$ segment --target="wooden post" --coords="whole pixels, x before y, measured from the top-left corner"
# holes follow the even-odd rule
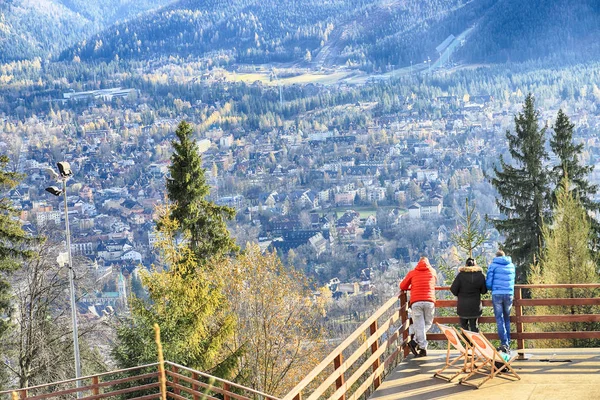
[[[336,370],[341,367],[341,366],[343,362],[343,357],[341,353],[335,357],[334,362],[334,369]],[[344,374],[342,371],[342,373],[336,380],[336,390],[342,387],[344,383],[345,379],[344,378]],[[340,400],[345,400],[346,398],[345,392],[339,399]]]
[[[198,375],[196,372],[192,372],[192,378],[194,381],[192,384],[192,390],[197,391],[198,391],[199,386],[197,385],[196,381],[198,381]],[[193,400],[197,400],[199,399],[197,395],[195,394],[193,394]]]
[[[92,383],[93,387],[92,392],[93,390],[93,395],[98,395],[100,394],[99,385],[98,387],[99,381],[99,377],[97,376],[93,376],[92,379]]]
[[[173,373],[177,373],[178,371],[178,367],[174,365],[171,365],[171,370]],[[172,380],[174,384],[178,384],[179,383],[179,379],[175,376],[174,377],[173,375]],[[180,393],[180,389],[176,388],[173,388],[173,393],[177,395],[181,394]]]
[[[376,319],[370,326],[370,334],[371,336],[375,334],[378,328],[378,323]],[[379,345],[378,340],[377,340],[371,344],[371,354],[373,354],[378,351]],[[378,376],[374,379],[373,384],[375,389],[376,389],[380,386],[381,382],[381,378],[382,377]],[[372,365],[372,369],[374,373],[380,366],[380,361],[378,357]]]
[[[225,400],[229,400],[232,398],[229,396],[230,386],[228,383],[224,383],[223,386],[224,391],[225,391],[223,399]]]
[[[292,400],[302,400],[302,396],[301,393],[297,393],[299,394],[296,394]]]
[[[21,390],[19,393],[21,399],[26,399],[27,397],[27,390]]]
[[[399,296],[400,300],[400,318],[403,328],[408,320],[408,312],[407,307],[408,303],[406,291],[401,291]],[[409,333],[408,328],[402,332],[402,343],[408,343],[409,337]],[[410,351],[408,346],[404,346],[403,357],[407,357]]]
[[[524,351],[524,341],[521,336],[523,332],[522,314],[522,307],[521,303],[522,295],[522,289],[518,286],[515,291],[514,301],[515,315],[516,322],[517,344],[517,350],[519,353],[519,358],[524,357],[523,349]]]

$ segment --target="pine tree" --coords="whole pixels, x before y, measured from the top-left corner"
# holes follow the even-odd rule
[[[210,188],[207,184],[201,158],[198,147],[192,139],[193,128],[183,120],[178,126],[175,133],[179,141],[172,141],[174,151],[171,157],[170,177],[167,181],[167,191],[169,200],[175,205],[172,211],[172,216],[179,224],[182,230],[189,232],[190,242],[190,247],[201,261],[207,259],[214,255],[225,254],[238,250],[234,240],[230,236],[225,222],[235,216],[235,210],[229,207],[217,205],[206,199],[210,192]]]
[[[487,238],[484,232],[480,216],[475,209],[475,204],[470,206],[468,197],[465,200],[465,215],[459,215],[460,225],[459,232],[452,234],[452,240],[456,245],[460,249],[471,259],[473,256],[473,251],[484,243]]]
[[[528,280],[530,284],[555,284],[596,283],[599,278],[592,252],[589,248],[589,242],[591,231],[590,220],[585,209],[577,197],[567,177],[561,180],[557,193],[553,224],[549,226],[544,226],[543,233],[546,246],[539,264],[533,267]],[[532,298],[563,298],[590,297],[594,296],[589,289],[536,289],[532,291]],[[588,306],[540,307],[535,311],[541,315],[560,314],[593,314],[598,312],[598,307]],[[550,331],[564,331],[573,329],[578,331],[597,330],[599,326],[590,323],[578,324],[556,323],[554,324],[543,324],[538,328]],[[563,347],[567,345],[583,346],[587,344],[578,340],[574,341],[564,340],[559,343],[546,343],[552,347]]]
[[[509,152],[513,162],[506,162],[502,156],[500,160],[501,169],[495,168],[495,178],[491,179],[492,184],[497,190],[500,196],[496,201],[501,213],[505,215],[507,219],[493,220],[494,225],[505,237],[504,250],[510,255],[517,266],[517,282],[523,282],[526,277],[530,265],[538,260],[543,244],[542,230],[544,219],[548,219],[548,212],[547,201],[549,197],[549,174],[543,164],[549,158],[544,146],[546,128],[540,128],[538,121],[539,113],[535,110],[533,95],[529,94],[526,98],[522,112],[515,116],[515,133],[507,131],[506,136],[508,140]]]
[[[587,211],[594,212],[600,211],[600,205],[591,199],[593,195],[597,193],[598,187],[589,183],[587,179],[588,175],[593,171],[594,166],[584,166],[580,164],[578,158],[581,154],[583,150],[583,143],[578,144],[574,144],[573,139],[573,130],[574,126],[570,121],[568,117],[561,109],[558,113],[554,127],[554,134],[550,141],[550,146],[553,152],[558,156],[560,163],[553,168],[552,175],[552,179],[556,188],[553,198],[556,199],[556,193],[560,188],[560,182],[568,176],[572,184],[572,190]],[[600,225],[596,220],[591,219],[592,225],[596,238],[596,243],[600,237]]]
[[[189,242],[178,240],[179,225],[177,221],[169,217],[173,213],[168,205],[158,210],[161,216],[157,246],[161,253],[162,266],[154,266],[153,272],[141,271],[142,284],[148,290],[148,299],[130,298],[131,319],[125,321],[117,328],[117,343],[112,352],[120,367],[127,368],[156,361],[156,348],[153,344],[154,340],[153,326],[156,322],[160,327],[165,359],[174,362],[218,376],[227,377],[235,366],[239,353],[229,354],[224,345],[233,339],[235,325],[235,317],[230,311],[224,290],[225,282],[224,274],[217,274],[205,269],[189,246]],[[208,260],[217,269],[225,271],[228,258],[216,257]]]
[[[9,283],[6,276],[20,267],[19,260],[29,258],[33,255],[31,251],[27,249],[27,245],[33,240],[22,229],[19,221],[17,217],[18,213],[12,206],[11,200],[4,196],[0,200],[0,337],[10,328],[11,315],[13,310],[11,302],[11,291]],[[9,162],[9,158],[5,155],[0,156],[0,188],[7,190],[13,188],[17,185],[20,178],[18,174],[7,171],[7,166]],[[3,374],[3,368],[0,367],[0,379]]]

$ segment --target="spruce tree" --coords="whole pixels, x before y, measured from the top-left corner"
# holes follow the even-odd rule
[[[526,98],[522,112],[515,116],[515,132],[506,131],[510,155],[513,162],[506,162],[502,156],[500,160],[500,168],[494,168],[495,176],[491,182],[500,195],[496,201],[500,211],[506,218],[493,221],[494,225],[505,237],[504,248],[507,254],[511,256],[517,267],[517,282],[523,282],[527,274],[530,265],[534,263],[539,257],[543,243],[542,229],[544,220],[549,216],[547,204],[549,196],[549,173],[544,166],[544,161],[548,160],[548,155],[544,147],[545,135],[546,128],[540,128],[538,120],[539,114],[535,109],[533,95],[529,94]]]
[[[154,343],[153,325],[157,322],[160,327],[165,360],[174,362],[218,376],[230,378],[230,374],[237,362],[239,352],[230,353],[226,344],[231,341],[235,328],[235,317],[232,313],[224,291],[226,281],[224,273],[215,273],[200,263],[196,255],[189,246],[189,240],[180,241],[178,237],[179,225],[172,217],[172,204],[156,209],[160,216],[159,234],[156,245],[161,255],[161,265],[154,265],[153,272],[141,271],[141,280],[148,293],[148,298],[130,298],[131,315],[118,326],[116,344],[112,351],[113,356],[121,368],[128,368],[156,361],[156,347]],[[206,260],[215,269],[226,272],[228,259],[219,256]],[[183,234],[187,238],[188,232]]]
[[[20,267],[19,260],[29,258],[34,254],[26,247],[33,239],[26,234],[22,229],[18,217],[18,211],[13,208],[11,199],[3,196],[0,200],[0,338],[9,329],[11,321],[11,316],[13,309],[11,301],[11,289],[7,278],[9,274]],[[7,166],[10,159],[4,155],[0,157],[0,188],[6,191],[13,188],[18,184],[20,177],[18,174],[7,171]],[[1,384],[1,379],[4,374],[2,363],[0,363],[0,386]]]
[[[456,246],[465,253],[468,258],[473,258],[475,249],[482,245],[487,239],[481,219],[480,215],[476,211],[475,204],[471,205],[469,203],[469,199],[465,198],[465,211],[464,215],[458,215],[459,223],[458,232],[454,233],[451,237]]]
[[[174,204],[171,216],[179,223],[181,230],[189,233],[190,241],[190,247],[200,260],[205,260],[214,255],[222,255],[238,249],[234,241],[230,236],[225,222],[235,216],[235,210],[229,207],[216,205],[206,198],[210,192],[210,188],[207,183],[200,153],[197,145],[192,138],[193,128],[183,120],[178,126],[175,133],[178,140],[172,142],[174,151],[171,157],[170,177],[167,181],[167,191],[169,200]]]
[[[550,141],[550,147],[559,159],[559,164],[554,167],[552,171],[552,180],[556,187],[553,198],[556,202],[556,194],[560,187],[560,183],[564,178],[568,177],[571,182],[571,189],[587,211],[594,212],[600,211],[600,205],[591,199],[598,189],[597,185],[590,184],[587,178],[592,171],[594,167],[581,165],[578,159],[583,150],[583,144],[574,144],[573,139],[573,130],[574,126],[570,121],[568,117],[561,109],[558,113],[554,126],[554,134]],[[595,219],[591,219],[593,229],[596,243],[600,237],[600,225]]]
[[[585,209],[575,193],[569,180],[566,176],[560,183],[557,191],[556,202],[553,212],[554,217],[552,225],[544,227],[543,232],[546,245],[539,264],[533,267],[528,280],[529,284],[553,284],[596,283],[599,278],[593,254],[589,247],[591,229],[590,220]],[[563,298],[594,297],[592,289],[557,288],[553,289],[536,289],[532,291],[532,298]],[[541,315],[560,314],[593,314],[598,312],[598,306],[557,306],[537,308],[535,312]],[[598,323],[554,323],[552,324],[540,324],[540,329],[547,331],[563,331],[574,330],[581,331],[598,329]],[[590,345],[590,343],[582,340],[564,340],[545,343],[551,347],[580,346]]]

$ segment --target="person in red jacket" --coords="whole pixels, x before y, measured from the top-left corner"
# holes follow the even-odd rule
[[[427,257],[422,256],[415,268],[409,272],[400,284],[400,290],[405,291],[410,290],[410,304],[412,315],[415,336],[408,344],[410,349],[416,357],[423,357],[427,355],[427,347],[426,332],[432,327],[435,305],[435,286],[437,278],[436,272],[431,266]]]

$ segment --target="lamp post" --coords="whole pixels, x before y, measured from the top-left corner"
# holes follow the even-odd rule
[[[53,169],[48,168],[48,172],[56,179],[62,180],[62,190],[55,186],[47,187],[45,190],[55,196],[63,195],[64,199],[65,224],[66,234],[66,240],[69,268],[70,301],[71,303],[71,314],[73,329],[73,339],[75,366],[76,388],[81,387],[81,381],[77,378],[81,378],[81,369],[78,336],[78,332],[77,315],[75,297],[74,274],[71,250],[67,199],[66,182],[73,173],[68,162],[57,162],[59,173],[58,175]],[[82,395],[77,391],[77,399]]]

